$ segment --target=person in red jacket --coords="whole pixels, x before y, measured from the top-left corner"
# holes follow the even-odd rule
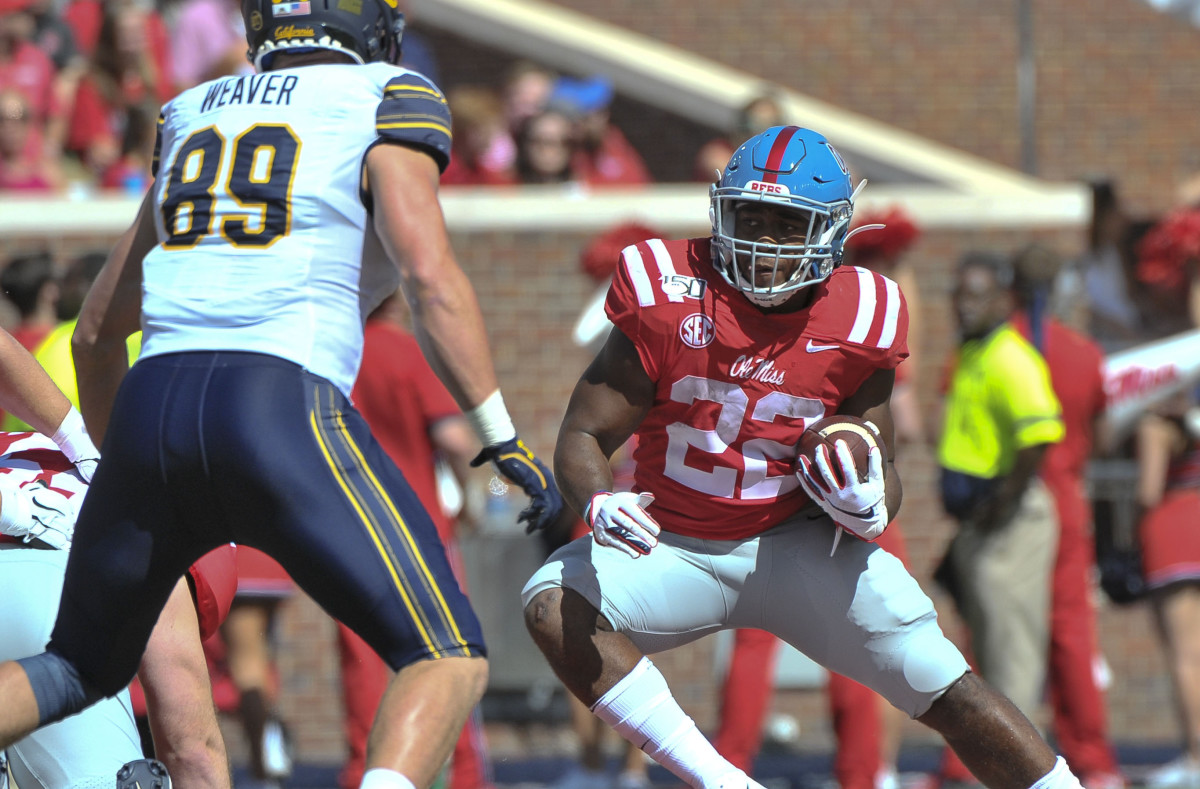
[[[465,576],[452,521],[446,517],[438,500],[434,458],[439,454],[446,459],[460,480],[467,478],[469,463],[480,448],[460,409],[425,360],[414,336],[405,329],[407,312],[403,298],[393,294],[372,313],[365,326],[363,360],[351,398],[387,454],[394,461],[434,521],[459,584],[465,586]],[[361,638],[339,622],[338,635],[349,756],[339,776],[339,785],[345,789],[358,787],[364,771],[368,732],[392,672]],[[453,752],[447,789],[492,789],[492,778],[478,707],[462,730]]]
[[[1088,789],[1118,789],[1125,785],[1108,732],[1104,693],[1096,681],[1096,662],[1099,654],[1095,607],[1092,602],[1092,572],[1095,554],[1091,529],[1092,511],[1084,490],[1084,474],[1095,443],[1095,429],[1104,412],[1103,352],[1096,343],[1066,326],[1043,310],[1052,275],[1061,267],[1061,260],[1054,251],[1035,244],[1016,254],[1014,287],[1020,309],[1013,322],[1020,333],[1041,351],[1047,362],[1053,388],[1060,401],[1066,434],[1061,442],[1048,447],[1040,473],[1055,502],[1061,529],[1053,571],[1048,682],[1056,739],[1065,758]]]

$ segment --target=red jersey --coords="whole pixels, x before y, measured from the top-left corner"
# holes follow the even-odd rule
[[[88,486],[79,476],[74,466],[51,439],[39,433],[21,432],[0,432],[0,472],[8,480],[16,482],[21,488],[39,481],[68,499],[75,509],[73,514],[77,516]],[[19,538],[0,535],[0,542],[22,542]]]
[[[1105,409],[1103,366],[1103,352],[1097,344],[1054,319],[1048,318],[1042,321],[1042,353],[1049,371],[1052,388],[1060,403],[1065,430],[1063,441],[1048,446],[1041,468],[1041,476],[1052,484],[1061,480],[1078,480],[1082,478],[1093,447],[1094,421]],[[1033,341],[1028,316],[1018,312],[1011,320],[1013,326],[1026,340]]]
[[[907,355],[907,309],[896,283],[864,268],[841,267],[815,289],[810,307],[793,313],[763,313],[714,270],[709,238],[675,241],[653,239],[625,248],[605,305],[609,318],[633,343],[648,375],[656,384],[655,402],[636,432],[634,491],[650,491],[657,497],[648,510],[665,530],[689,536],[720,539],[746,538],[779,524],[809,503],[794,474],[797,443],[806,426],[832,413],[878,369],[894,369]]]
[[[436,421],[462,413],[456,403],[426,361],[415,338],[402,328],[383,320],[369,320],[364,329],[363,361],[352,393],[352,399],[384,450],[400,469],[434,522],[444,543],[452,537],[452,525],[443,514],[438,498],[434,461],[435,453],[430,428]]]

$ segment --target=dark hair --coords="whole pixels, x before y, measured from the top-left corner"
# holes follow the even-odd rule
[[[55,280],[55,272],[52,260],[48,253],[42,252],[14,258],[0,274],[0,287],[11,302],[15,305],[23,319],[35,312],[39,295],[45,285]]]
[[[62,281],[62,293],[57,306],[58,319],[62,321],[70,320],[78,316],[87,293],[106,261],[108,253],[96,251],[82,254],[70,263]]]
[[[968,268],[980,268],[990,271],[995,281],[999,287],[1006,289],[1012,288],[1014,284],[1014,271],[1012,263],[1007,256],[995,252],[978,250],[973,250],[965,253],[960,260],[958,266],[960,272]]]
[[[1051,288],[1064,263],[1062,256],[1055,250],[1043,244],[1032,243],[1017,252],[1013,259],[1013,289],[1022,300],[1028,300],[1037,289],[1047,290]]]

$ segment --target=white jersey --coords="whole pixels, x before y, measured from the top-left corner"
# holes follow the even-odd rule
[[[363,65],[315,65],[215,80],[188,90],[166,105],[160,118],[154,190],[159,242],[143,261],[142,356],[201,350],[230,350],[263,353],[285,358],[330,381],[349,396],[361,360],[362,328],[366,315],[399,285],[398,272],[382,250],[360,193],[365,152],[376,142],[394,142],[426,149],[444,169],[449,151],[449,116],[442,93],[421,75],[386,63]]]

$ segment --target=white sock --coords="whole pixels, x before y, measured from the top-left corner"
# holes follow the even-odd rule
[[[373,768],[365,771],[358,789],[415,789],[414,784],[404,775],[396,771],[384,768]]]
[[[644,657],[631,671],[597,701],[592,710],[598,717],[672,773],[692,786],[705,789],[717,787],[732,773],[741,773],[717,752],[673,698],[663,676],[648,658]]]
[[[1059,756],[1051,770],[1034,784],[1030,789],[1081,789],[1081,784],[1079,780],[1071,771],[1063,758]]]

